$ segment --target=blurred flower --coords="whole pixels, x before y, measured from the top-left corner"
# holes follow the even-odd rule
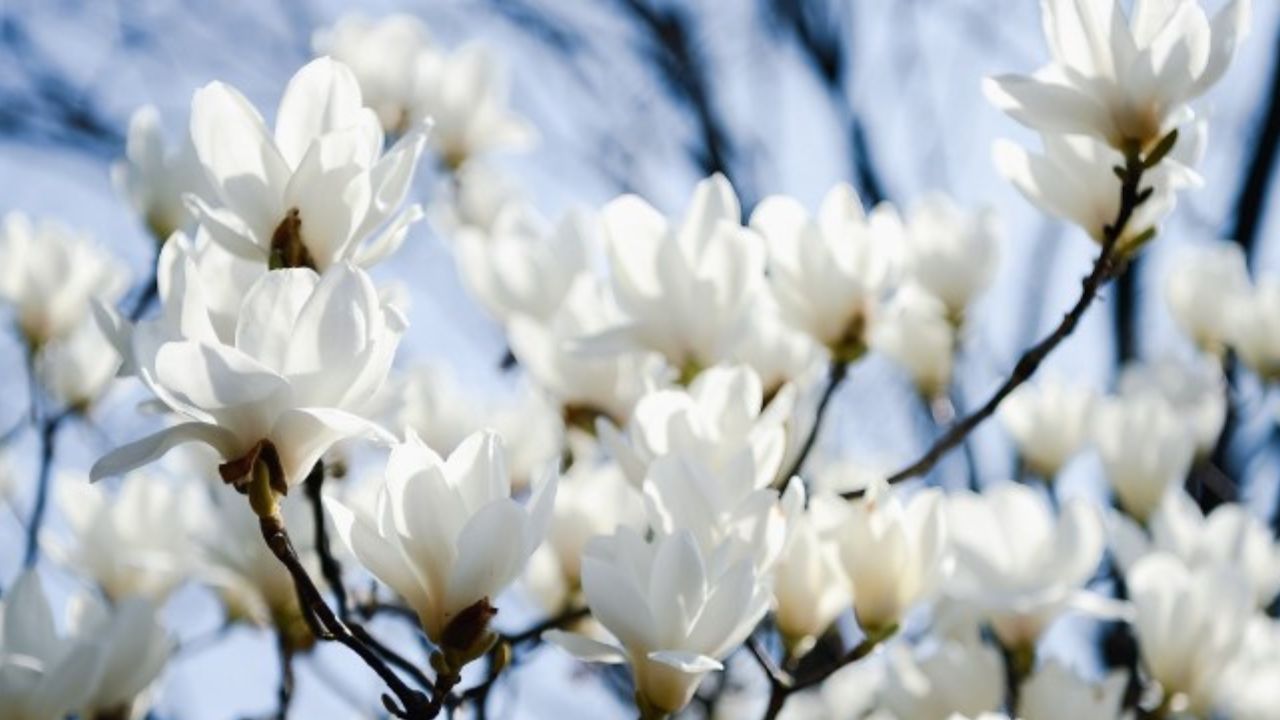
[[[1209,455],[1216,445],[1225,423],[1227,411],[1226,382],[1220,365],[1216,362],[1166,360],[1128,365],[1121,371],[1118,386],[1121,397],[1132,398],[1147,396],[1160,398],[1168,403],[1174,415],[1183,421],[1194,438],[1197,456],[1204,457]]]
[[[949,318],[958,326],[975,298],[989,287],[993,280],[998,265],[1000,233],[998,218],[992,209],[986,208],[970,213],[959,208],[949,196],[937,192],[927,196],[911,210],[907,219],[905,254],[905,271],[910,278],[947,306]]]
[[[582,352],[613,352],[651,350],[663,354],[685,383],[707,367],[727,358],[746,330],[757,294],[764,283],[764,246],[757,234],[741,226],[739,202],[727,179],[717,174],[700,182],[682,224],[674,229],[656,209],[635,195],[625,195],[609,203],[602,212],[613,287],[618,304],[628,319],[621,325],[583,340]]]
[[[36,372],[41,384],[62,406],[84,412],[101,396],[121,365],[121,357],[95,322],[86,317],[68,336],[54,339],[44,345],[36,359]]]
[[[842,612],[851,606],[849,582],[840,563],[839,550],[835,542],[822,538],[813,516],[807,513],[798,513],[789,527],[789,537],[774,571],[775,622],[787,646],[789,656],[795,658],[803,657],[813,646],[817,638],[825,632]]]
[[[615,464],[608,462],[596,462],[587,451],[578,450],[573,453],[577,459],[561,479],[556,492],[555,507],[546,541],[535,553],[529,564],[528,584],[549,614],[560,613],[581,589],[581,559],[588,541],[594,536],[611,534],[621,526],[639,530],[644,526],[644,509],[641,495],[627,482]]]
[[[930,597],[951,571],[941,493],[935,489],[917,492],[905,504],[883,480],[873,483],[864,497],[851,502],[832,497],[815,498],[815,512],[820,509],[825,516],[820,524],[826,536],[837,544],[841,565],[850,583],[854,610],[859,624],[867,634],[878,635],[889,631],[901,622],[909,610]]]
[[[1065,463],[1080,450],[1086,439],[1086,430],[1094,399],[1093,393],[1086,389],[1067,386],[1051,381],[1045,381],[1034,385],[1025,384],[1016,389],[999,407],[999,418],[1017,443],[1020,456],[1031,472],[1048,481],[1053,479]]]
[[[1014,483],[1004,483],[982,493],[960,492],[947,498],[947,525],[956,559],[955,572],[945,587],[947,594],[989,619],[997,636],[1012,653],[1033,648],[1047,626],[1062,613],[1069,610],[1097,611],[1103,603],[1082,589],[1098,567],[1105,546],[1104,528],[1096,510],[1083,500],[1065,502],[1057,519],[1046,498],[1034,488]]]
[[[105,250],[98,247],[85,237],[58,223],[46,220],[36,225],[23,213],[15,211],[5,215],[0,235],[0,299],[13,307],[19,328],[29,346],[36,349],[56,339],[67,337],[89,317],[91,299],[96,299],[113,304],[128,287],[128,274],[124,266]]]
[[[452,237],[467,229],[487,234],[494,231],[500,218],[510,214],[510,209],[516,207],[524,209],[514,217],[526,217],[531,209],[522,189],[514,178],[491,163],[480,159],[471,159],[452,173],[446,193],[430,205],[430,219],[438,233],[446,237]]]
[[[346,409],[360,405],[381,386],[406,323],[394,309],[381,304],[369,277],[362,271],[343,262],[320,276],[307,268],[264,273],[246,294],[235,330],[234,345],[220,342],[211,324],[192,261],[177,262],[172,287],[161,318],[139,324],[132,334],[132,354],[141,378],[165,406],[186,421],[110,452],[93,466],[94,479],[146,465],[180,443],[200,442],[216,448],[224,462],[220,469],[226,482],[239,484],[260,457],[281,474],[272,478],[275,491],[285,492],[277,483],[297,484],[329,447],[342,438],[386,434],[378,426]]]
[[[1182,252],[1165,276],[1164,284],[1165,298],[1171,315],[1179,327],[1202,351],[1218,356],[1225,352],[1228,327],[1227,319],[1233,305],[1249,292],[1250,281],[1242,248],[1234,242],[1224,241],[1190,247]]]
[[[82,705],[79,718],[120,718],[141,717],[146,711],[151,688],[157,680],[175,647],[175,641],[163,626],[157,607],[145,598],[127,598],[111,606],[105,606],[89,595],[80,595],[72,600],[70,630],[79,643],[96,645],[101,648],[99,674],[90,696]]]
[[[506,77],[488,49],[479,45],[469,45],[451,52],[421,52],[416,59],[413,116],[419,122],[429,118],[433,125],[430,142],[447,167],[455,170],[472,158],[498,150],[524,150],[535,142],[537,134],[525,119],[514,113],[508,105],[508,91]]]
[[[723,667],[721,660],[746,639],[769,607],[770,592],[758,582],[753,565],[743,558],[725,567],[717,567],[688,532],[656,537],[648,543],[637,532],[624,528],[611,536],[592,539],[583,558],[582,577],[585,595],[593,615],[617,640],[619,645],[592,640],[584,636],[553,630],[543,635],[586,662],[630,663],[636,689],[636,699],[643,717],[658,717],[678,711],[688,704],[705,674]]]
[[[1083,137],[1044,136],[1044,155],[1034,154],[1009,141],[999,139],[994,146],[994,159],[998,171],[1032,203],[1045,212],[1079,226],[1100,244],[1104,242],[1107,227],[1115,221],[1121,205],[1121,183],[1113,168],[1126,164],[1123,156],[1117,151],[1097,141]],[[1153,194],[1135,209],[1116,242],[1116,257],[1124,257],[1136,251],[1153,235],[1159,224],[1173,209],[1176,203],[1175,191],[1199,184],[1199,177],[1175,159],[1199,157],[1200,141],[1195,137],[1183,139],[1168,160],[1143,174],[1143,188],[1152,188]]]
[[[74,540],[69,546],[53,544],[50,548],[59,560],[95,582],[109,600],[119,602],[130,597],[142,597],[161,605],[176,586],[184,581],[190,571],[189,558],[192,549],[188,534],[204,508],[191,488],[177,488],[163,479],[134,473],[125,477],[116,494],[110,496],[101,486],[88,484],[83,477],[64,477],[55,486],[55,496],[59,510],[70,525]]]
[[[881,691],[881,705],[897,718],[910,718],[914,720],[949,720],[955,712],[974,716],[999,708],[1003,702],[1005,689],[1003,661],[998,651],[974,637],[962,641],[948,640],[931,649],[912,651],[905,645],[893,645],[888,648],[889,671],[885,675],[885,683]]]
[[[1154,553],[1139,561],[1128,574],[1127,583],[1135,614],[1133,625],[1144,666],[1163,693],[1163,701],[1173,713],[1187,712],[1198,717],[1208,717],[1214,706],[1222,674],[1239,649],[1252,605],[1252,597],[1247,584],[1238,572],[1222,566],[1205,566],[1189,569],[1173,556],[1163,553]]]
[[[948,319],[946,305],[918,286],[910,284],[899,289],[890,301],[879,321],[875,324],[871,337],[872,347],[904,368],[909,374],[921,395],[931,399],[945,393],[951,379],[955,338],[955,331]]]
[[[1019,688],[1018,716],[1032,720],[1074,720],[1085,717],[1095,720],[1128,720],[1134,713],[1124,711],[1124,695],[1127,679],[1122,671],[1113,671],[1099,684],[1089,683],[1055,659],[1049,659],[1038,666]]]
[[[423,143],[423,128],[413,128],[389,151],[383,154],[383,132],[373,111],[363,107],[356,79],[346,66],[325,57],[306,64],[291,80],[281,99],[273,140],[259,114],[237,90],[217,81],[197,90],[192,102],[191,134],[195,149],[213,187],[207,196],[187,195],[190,207],[211,237],[235,254],[270,267],[307,267],[321,271],[346,260],[368,267],[390,254],[402,243],[409,225],[422,216],[417,204],[396,212],[406,196]]]
[[[569,212],[552,228],[539,218],[523,218],[520,205],[503,212],[490,234],[472,230],[460,232],[454,237],[459,270],[470,291],[500,323],[506,324],[515,314],[524,315],[544,323],[549,321],[560,307],[576,278],[590,269],[595,243],[591,217],[581,213]]]
[[[764,237],[769,258],[769,282],[784,320],[829,348],[835,357],[843,361],[855,360],[866,350],[868,329],[891,280],[894,254],[902,237],[901,222],[892,206],[880,205],[867,217],[855,189],[840,183],[827,193],[816,217],[811,217],[799,202],[787,196],[765,197],[752,214],[750,226]]]
[[[753,321],[740,342],[731,355],[731,360],[750,366],[762,380],[766,406],[787,384],[801,384],[816,371],[824,374],[827,365],[825,349],[808,334],[797,330],[783,320],[772,291],[759,292],[756,308],[752,313]]]
[[[1171,488],[1146,523],[1146,529],[1124,516],[1115,513],[1111,519],[1111,543],[1117,563],[1126,573],[1144,557],[1154,552],[1163,552],[1175,556],[1190,568],[1217,566],[1237,568],[1248,581],[1257,609],[1266,609],[1280,592],[1280,545],[1276,544],[1266,523],[1251,514],[1247,508],[1237,503],[1222,503],[1205,516],[1191,497],[1178,486]]]
[[[1275,679],[1280,671],[1280,621],[1256,613],[1247,626],[1240,651],[1218,680],[1217,708],[1219,713],[1234,720],[1271,720],[1275,713],[1277,694]]]
[[[1101,400],[1095,409],[1093,421],[1093,442],[1102,460],[1108,480],[1123,511],[1143,522],[1160,501],[1169,487],[1182,482],[1191,466],[1196,446],[1192,432],[1164,399],[1150,393]]]
[[[403,133],[421,120],[416,109],[419,59],[424,53],[434,52],[427,29],[421,21],[409,14],[395,13],[376,19],[371,19],[354,12],[342,16],[331,28],[321,29],[313,35],[312,46],[317,53],[326,54],[348,66],[357,80],[364,104],[376,113],[384,131],[394,135]]]
[[[1194,116],[1187,103],[1204,93],[1221,78],[1250,25],[1250,0],[1232,0],[1210,21],[1197,1],[1139,0],[1126,20],[1119,0],[1096,3],[1050,0],[1042,3],[1044,32],[1053,60],[1031,77],[1007,75],[986,79],[983,88],[991,102],[1018,121],[1039,132],[1090,135],[1122,151],[1131,143],[1145,150]]]
[[[528,560],[546,536],[555,503],[557,475],[552,470],[535,490],[526,508],[511,499],[511,489],[501,441],[493,433],[475,433],[443,460],[410,432],[405,442],[394,447],[387,463],[385,481],[377,501],[377,518],[358,515],[338,500],[325,500],[339,537],[365,568],[402,597],[417,614],[429,639],[443,651],[453,671],[487,651],[496,636],[487,628],[498,594],[519,576]]]
[[[1267,383],[1280,379],[1280,279],[1272,277],[1260,278],[1255,287],[1229,304],[1225,322],[1228,341],[1243,363]]]
[[[143,221],[157,242],[165,242],[173,232],[189,229],[193,221],[193,217],[182,198],[190,192],[205,198],[212,191],[185,128],[176,149],[166,147],[158,111],[154,106],[146,105],[136,110],[130,119],[126,144],[126,157],[111,167],[112,182]]]

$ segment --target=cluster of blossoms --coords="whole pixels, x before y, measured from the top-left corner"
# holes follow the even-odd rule
[[[1280,550],[1264,523],[1234,502],[1203,513],[1182,485],[1213,454],[1227,416],[1225,359],[1236,356],[1266,384],[1280,375],[1280,324],[1280,284],[1250,280],[1242,256],[1228,245],[1195,254],[1166,287],[1171,314],[1197,347],[1196,358],[1126,366],[1109,396],[1051,381],[1024,384],[1052,344],[1027,356],[971,427],[997,411],[1020,454],[1020,477],[967,490],[897,486],[937,460],[892,475],[815,462],[824,413],[852,368],[873,355],[890,359],[928,406],[947,405],[981,295],[994,283],[1002,239],[996,213],[928,195],[902,212],[887,202],[867,209],[852,186],[837,184],[812,212],[791,196],[769,196],[747,213],[726,176],[704,178],[678,218],[631,194],[549,221],[485,155],[529,146],[533,131],[509,109],[501,74],[483,48],[440,49],[414,17],[347,18],[315,37],[316,58],[288,81],[271,126],[238,90],[215,81],[194,93],[188,132],[177,150],[166,148],[154,109],[137,112],[114,180],[159,244],[154,291],[122,311],[126,277],[106,253],[66,229],[11,214],[0,237],[0,285],[42,386],[61,409],[87,417],[115,374],[137,380],[164,427],[99,457],[90,477],[57,477],[54,498],[74,537],[67,543],[31,523],[48,555],[94,585],[60,636],[34,569],[7,590],[0,619],[0,717],[34,720],[135,717],[176,644],[156,610],[190,578],[213,589],[228,620],[274,631],[286,660],[326,639],[351,647],[389,686],[382,705],[395,717],[426,718],[480,698],[525,644],[544,639],[589,662],[626,665],[630,695],[643,719],[681,713],[700,693],[771,717],[979,718],[1275,717],[1268,690],[1280,665],[1280,624],[1265,614],[1280,593]],[[1031,77],[991,78],[984,87],[995,105],[1042,135],[1042,156],[1001,141],[995,164],[1037,206],[1078,225],[1102,247],[1078,307],[1049,341],[1062,342],[1098,290],[1153,238],[1180,191],[1194,186],[1205,123],[1188,104],[1221,78],[1248,24],[1249,2],[1234,0],[1210,20],[1195,0],[1090,3],[1046,0],[1044,26],[1054,62]],[[396,353],[410,327],[400,292],[376,285],[368,269],[393,255],[424,216],[451,242],[462,280],[508,341],[504,369],[523,373],[517,396],[483,403],[446,367],[398,368]],[[1140,657],[1129,673],[1088,674],[1046,638],[1079,621],[1119,621],[1132,629]],[[360,622],[388,609],[408,618],[429,649],[424,669],[379,641]],[[1115,507],[1059,492],[1054,480],[1085,451],[1098,455]],[[427,210],[410,201],[422,154],[430,153],[450,179]],[[733,674],[747,644],[768,682],[706,682],[711,673]],[[504,621],[524,593],[548,619],[521,633]],[[488,663],[482,693],[458,692],[466,665]],[[1126,598],[1099,593],[1100,572],[1124,586]],[[166,479],[139,470],[164,458]]]

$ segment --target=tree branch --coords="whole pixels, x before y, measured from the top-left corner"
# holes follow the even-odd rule
[[[27,524],[24,568],[33,568],[38,561],[40,550],[40,533],[46,514],[52,476],[52,468],[56,441],[59,428],[71,414],[70,410],[65,410],[45,419],[40,428],[41,453],[35,498],[30,518]]]
[[[785,474],[779,477],[778,484],[783,487],[793,477],[800,474],[807,459],[815,445],[828,407],[838,388],[847,375],[849,367],[846,363],[833,359],[829,367],[827,384],[817,406],[815,419],[795,459]]]

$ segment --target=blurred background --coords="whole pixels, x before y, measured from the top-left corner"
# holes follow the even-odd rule
[[[286,81],[312,54],[311,35],[351,10],[377,17],[401,11],[420,17],[442,47],[483,44],[506,66],[513,107],[536,127],[541,141],[531,152],[493,158],[548,217],[573,207],[596,207],[622,192],[637,192],[665,211],[679,213],[697,179],[723,172],[738,190],[745,213],[769,193],[789,193],[813,208],[832,183],[849,180],[868,205],[884,200],[907,207],[929,191],[944,191],[966,207],[995,206],[1005,232],[998,280],[976,309],[957,369],[956,409],[979,404],[1024,348],[1054,323],[1074,298],[1096,248],[1081,233],[1032,209],[992,168],[991,145],[1000,136],[1034,145],[1034,138],[985,102],[979,80],[990,73],[1033,71],[1046,60],[1037,3],[1027,0],[558,0],[418,1],[226,0],[221,2],[0,0],[0,209],[58,218],[110,247],[143,279],[154,259],[155,243],[110,183],[109,166],[123,155],[128,116],[141,104],[155,104],[172,139],[185,130],[192,91],[215,78],[233,84],[270,118]],[[1185,246],[1226,237],[1243,245],[1255,276],[1280,271],[1280,189],[1274,180],[1280,124],[1280,3],[1255,1],[1252,34],[1226,77],[1205,100],[1211,121],[1204,189],[1184,194],[1178,211],[1134,268],[1093,307],[1079,331],[1050,359],[1043,372],[1108,390],[1123,361],[1191,354],[1190,344],[1173,328],[1163,302],[1162,277]],[[477,397],[503,394],[515,382],[497,369],[506,346],[500,329],[463,290],[448,239],[420,222],[395,261],[378,267],[375,278],[402,281],[409,290],[411,324],[398,363],[440,362],[450,367]],[[274,706],[275,655],[267,635],[239,629],[223,642],[171,664],[155,715],[162,718],[220,719],[264,714]],[[826,456],[897,464],[937,431],[899,372],[875,360],[860,365],[842,388],[821,440]],[[1280,455],[1274,398],[1243,373],[1234,388],[1237,410],[1215,458],[1240,495],[1280,526]],[[504,717],[626,717],[599,683],[572,683],[573,664],[547,649],[495,705]],[[370,706],[374,679],[329,647],[300,668],[296,717],[353,717]],[[82,473],[100,453],[142,432],[133,402],[102,403],[88,424],[71,425],[58,437],[57,470]],[[21,425],[28,406],[23,349],[15,333],[0,337],[0,430]],[[1013,452],[998,423],[988,423],[970,442],[970,460],[979,485],[1011,475]],[[24,429],[10,438],[2,470],[20,479],[11,504],[25,514],[40,442]],[[205,635],[218,621],[216,604],[197,590],[186,590],[169,608],[184,637]],[[20,565],[22,527],[8,513],[0,515],[0,576],[6,586]],[[1097,459],[1085,455],[1062,478],[1064,495],[1101,493]],[[413,198],[429,206],[445,175],[424,160]],[[46,581],[56,599],[77,582],[46,566]],[[958,456],[938,473],[964,473]]]

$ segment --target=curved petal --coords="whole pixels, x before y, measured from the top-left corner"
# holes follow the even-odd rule
[[[283,217],[280,199],[290,170],[270,138],[260,115],[237,90],[220,82],[214,82],[198,90],[193,98],[190,124],[191,138],[200,161],[214,186],[219,189],[225,204],[254,228],[269,226]]]
[[[297,167],[313,141],[325,134],[356,125],[360,122],[363,106],[359,85],[354,75],[347,66],[326,56],[315,59],[303,66],[290,80],[283,94],[276,119],[275,140],[281,154],[290,167]]]
[[[145,465],[159,458],[178,445],[190,442],[199,442],[212,446],[223,460],[241,455],[241,443],[234,433],[227,429],[206,423],[191,422],[176,425],[114,450],[98,460],[90,471],[91,481],[96,481],[106,477],[116,476]]]
[[[541,636],[543,640],[550,642],[560,647],[582,661],[610,664],[618,664],[626,661],[625,651],[614,645],[598,641],[576,633],[572,633],[552,628]]]

